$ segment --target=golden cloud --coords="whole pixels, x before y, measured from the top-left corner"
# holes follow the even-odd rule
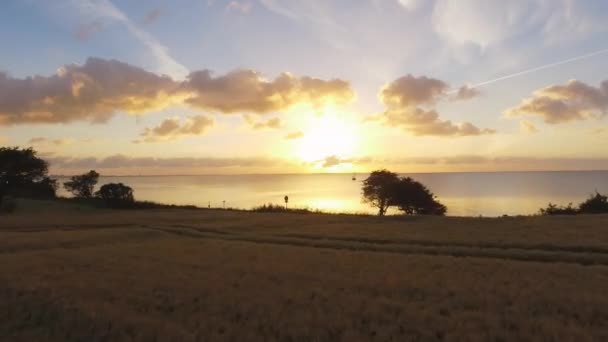
[[[209,70],[192,72],[183,84],[182,89],[192,94],[185,102],[197,108],[225,113],[253,113],[262,114],[287,110],[298,104],[308,103],[314,106],[319,106],[327,102],[342,104],[354,100],[354,94],[348,82],[336,79],[327,81],[308,77],[302,77],[298,78],[288,73],[283,73],[273,80],[267,80],[253,70],[239,70],[214,78]]]
[[[54,75],[49,77],[37,76],[20,79],[11,78],[6,73],[0,73],[0,124],[7,125],[29,123],[65,123],[82,120],[98,123],[107,121],[117,110],[129,113],[140,113],[166,107],[172,100],[172,94],[178,85],[167,76],[160,76],[118,61],[89,58],[84,65],[69,65],[62,68]]]
[[[348,82],[336,79],[328,81],[309,77],[297,77],[285,72],[270,82],[254,71],[248,70],[238,70],[214,78],[209,70],[191,72],[186,81],[178,82],[167,76],[161,76],[122,62],[89,57],[84,65],[71,64],[60,69],[55,75],[27,77],[23,79],[13,78],[5,73],[0,73],[0,125],[9,125],[33,123],[67,123],[75,121],[88,121],[94,123],[106,123],[117,111],[135,114],[164,109],[169,105],[186,103],[198,109],[223,113],[253,113],[260,114],[283,111],[302,103],[319,106],[329,102],[339,104],[351,101],[355,97]]]
[[[214,125],[214,120],[205,116],[200,115],[186,118],[182,121],[179,117],[168,118],[162,121],[158,126],[151,128],[146,128],[141,134],[142,139],[134,141],[135,143],[146,142],[155,142],[173,140],[186,136],[194,136],[204,134],[208,129]]]
[[[554,85],[535,91],[532,97],[525,99],[516,107],[509,109],[504,112],[505,116],[510,117],[517,117],[525,115],[537,116],[543,119],[544,123],[553,124],[563,123],[571,121],[583,120],[605,116],[608,109],[608,80],[602,82],[599,87],[594,87],[576,80],[572,80],[563,85]]]
[[[521,120],[520,123],[520,131],[526,133],[536,133],[539,131],[538,130],[533,122],[526,120]]]
[[[270,129],[277,129],[281,127],[282,123],[280,119],[275,117],[276,118],[271,118],[267,120],[256,121],[254,118],[249,115],[245,115],[244,117],[245,121],[249,124],[249,126],[255,130]]]
[[[285,134],[285,139],[290,140],[298,139],[304,137],[304,133],[301,131],[296,131],[289,133],[286,136]]]
[[[34,137],[29,140],[28,143],[34,145],[52,145],[59,146],[71,144],[75,142],[73,139],[66,138],[50,139],[52,138],[42,137]]]

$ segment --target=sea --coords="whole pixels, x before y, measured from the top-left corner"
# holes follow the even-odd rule
[[[375,209],[362,202],[361,190],[362,182],[368,174],[335,174],[277,174],[158,176],[101,176],[98,185],[113,182],[121,182],[133,188],[136,199],[182,205],[194,205],[202,207],[249,209],[267,203],[284,205],[284,197],[288,196],[288,206],[292,208],[305,208],[335,213],[376,213]],[[481,216],[492,217],[506,215],[528,215],[538,213],[541,207],[546,207],[548,203],[563,205],[580,203],[596,191],[608,195],[608,171],[558,171],[554,172],[490,172],[460,173],[417,173],[405,174],[425,184],[448,209],[447,216]],[[59,194],[65,196],[69,195],[60,187]],[[58,177],[60,182],[64,182],[67,177]]]

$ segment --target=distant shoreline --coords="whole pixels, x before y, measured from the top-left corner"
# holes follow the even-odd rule
[[[352,174],[361,175],[367,175],[371,172],[338,172],[334,173],[330,172],[310,173],[253,173],[207,174],[162,174],[140,175],[131,174],[125,175],[103,175],[100,177],[186,177],[213,176],[221,177],[240,176],[293,176],[332,175],[345,175],[352,176]],[[608,170],[532,170],[528,171],[522,170],[517,170],[515,171],[462,171],[416,172],[396,172],[401,175],[417,175],[440,174],[506,174],[529,173],[593,173],[608,172]],[[76,174],[58,175],[54,175],[54,174],[49,177],[70,177]]]

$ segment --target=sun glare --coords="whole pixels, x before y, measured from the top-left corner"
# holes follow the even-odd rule
[[[327,157],[332,156],[345,159],[351,157],[355,154],[357,146],[357,137],[356,130],[353,124],[349,123],[333,111],[329,111],[324,114],[319,116],[311,116],[307,126],[304,130],[304,137],[297,142],[295,154],[301,159],[308,162],[314,162],[322,160]]]

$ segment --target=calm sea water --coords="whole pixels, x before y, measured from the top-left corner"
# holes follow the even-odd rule
[[[233,175],[101,177],[99,184],[111,182],[123,182],[133,188],[137,199],[173,204],[191,204],[202,206],[222,207],[225,200],[227,207],[248,209],[266,203],[283,204],[283,196],[289,195],[289,205],[293,207],[304,207],[332,212],[375,213],[374,209],[361,202],[361,182],[367,175],[358,173],[356,181],[351,180],[352,174],[308,174],[304,175]],[[588,172],[516,172],[494,173],[443,173],[407,174],[429,187],[448,208],[448,216],[492,216],[524,214],[533,214],[550,202],[559,204],[578,203],[595,191],[608,193],[608,171],[592,171]],[[62,188],[59,194],[66,195]]]

